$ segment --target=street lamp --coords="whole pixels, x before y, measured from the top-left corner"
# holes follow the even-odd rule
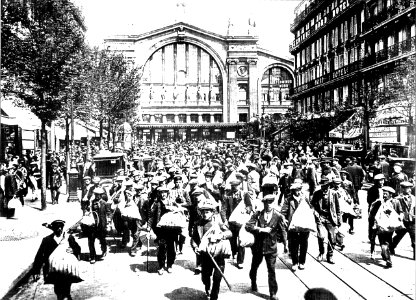
[[[77,201],[79,201],[77,193],[78,189],[78,170],[76,169],[75,158],[75,154],[74,133],[74,127],[73,106],[73,100],[71,96],[70,110],[71,120],[71,155],[70,153],[71,159],[70,170],[68,173],[69,177],[68,192],[69,196],[68,197],[68,202]]]

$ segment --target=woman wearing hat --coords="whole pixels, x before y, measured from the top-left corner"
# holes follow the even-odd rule
[[[382,257],[386,262],[386,267],[388,268],[392,267],[390,252],[390,247],[392,244],[392,240],[393,232],[389,232],[380,230],[377,225],[376,216],[379,210],[383,210],[382,213],[389,214],[395,209],[392,201],[392,197],[396,190],[388,186],[382,187],[383,194],[383,198],[376,201],[371,205],[369,215],[369,226],[375,229],[374,233],[376,233],[378,237],[381,249],[381,253]],[[373,254],[375,246],[375,235],[370,240],[370,247],[371,259],[373,259]]]
[[[57,273],[59,272],[50,273],[49,260],[50,256],[58,246],[65,239],[65,234],[63,230],[65,222],[61,220],[56,220],[49,224],[44,224],[47,228],[51,229],[53,233],[43,238],[40,246],[35,257],[35,258],[31,272],[35,281],[39,280],[40,271],[43,265],[43,270],[44,282],[47,284],[54,284],[54,291],[58,300],[68,299],[72,299],[71,295],[70,295],[72,283],[80,282],[81,280],[65,274]],[[74,255],[79,261],[79,256],[81,252],[81,248],[72,235],[68,236],[68,243],[72,250]]]
[[[257,291],[257,271],[264,257],[266,261],[268,272],[268,279],[270,298],[272,300],[278,299],[276,295],[278,290],[278,288],[275,271],[277,254],[277,244],[280,236],[285,246],[286,244],[286,227],[287,223],[283,215],[273,208],[271,205],[276,198],[272,195],[267,195],[262,200],[264,204],[264,210],[255,212],[245,226],[247,231],[253,233],[255,237],[255,241],[252,247],[252,259],[251,268],[249,274],[251,281],[251,287],[253,291]]]
[[[294,271],[298,268],[303,271],[305,263],[308,246],[309,231],[300,232],[292,231],[292,230],[287,233],[288,244],[291,257],[292,261],[292,271]],[[281,214],[285,217],[289,225],[291,221],[294,213],[302,201],[306,201],[309,206],[311,206],[309,201],[306,196],[301,193],[302,185],[298,183],[295,183],[290,186],[291,193],[290,197],[286,198],[283,205],[281,210]]]
[[[191,234],[191,246],[196,254],[200,257],[201,269],[201,278],[205,288],[206,297],[211,300],[217,300],[218,298],[222,276],[220,272],[215,266],[208,253],[199,248],[201,241],[204,237],[207,238],[209,233],[213,227],[217,227],[221,233],[216,233],[215,237],[212,234],[209,238],[213,241],[212,239],[221,240],[230,239],[232,235],[231,231],[228,228],[221,220],[219,216],[215,212],[217,204],[207,199],[203,200],[197,205],[202,217],[193,226]],[[225,267],[225,260],[223,256],[216,256],[213,258],[220,269],[222,273],[224,273]]]

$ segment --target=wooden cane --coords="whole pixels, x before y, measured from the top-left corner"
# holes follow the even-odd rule
[[[149,272],[149,255],[150,239],[150,233],[147,233],[148,237],[147,235],[147,265],[146,263],[147,272]]]
[[[207,251],[206,253],[208,254],[213,263],[215,267],[220,273],[220,274],[225,281],[230,291],[232,290],[230,283],[229,283],[224,274],[221,270],[220,268],[210,253]]]

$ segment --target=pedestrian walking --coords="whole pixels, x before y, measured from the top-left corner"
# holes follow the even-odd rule
[[[63,265],[67,270],[58,270],[51,266],[50,257],[58,247],[58,245],[67,246],[63,244],[66,242],[72,251],[72,254],[65,252],[67,256],[73,255],[77,261],[80,259],[80,255],[81,249],[73,236],[69,234],[66,238],[67,233],[63,232],[65,222],[61,220],[56,220],[49,224],[44,224],[54,232],[43,239],[35,257],[31,273],[35,282],[40,279],[40,272],[43,266],[43,275],[45,284],[54,284],[54,291],[58,300],[71,300],[71,288],[72,284],[82,281],[81,277],[76,276],[77,265],[73,263],[74,258],[62,257]]]
[[[195,253],[200,256],[201,266],[201,279],[204,285],[207,299],[212,300],[217,300],[220,289],[220,285],[225,268],[225,256],[221,253],[217,253],[213,256],[209,253],[209,249],[203,247],[202,244],[207,245],[203,240],[208,238],[210,243],[216,244],[223,240],[230,239],[232,234],[228,227],[222,222],[220,217],[215,212],[217,205],[208,199],[204,199],[198,206],[202,216],[202,218],[195,223],[192,230],[191,245]]]
[[[309,231],[303,231],[289,230],[287,234],[288,246],[290,254],[292,261],[292,271],[296,271],[298,267],[301,271],[305,268],[306,256],[308,247]],[[291,223],[293,215],[299,206],[302,201],[306,201],[307,205],[311,206],[310,202],[305,195],[301,193],[302,185],[298,183],[293,183],[290,188],[292,194],[285,200],[281,210],[281,214],[285,217],[289,224]]]
[[[284,217],[275,209],[270,206],[276,198],[272,195],[267,195],[262,200],[264,204],[264,209],[261,211],[255,212],[245,226],[247,231],[253,233],[255,237],[255,241],[252,247],[252,259],[251,268],[249,274],[251,282],[251,287],[252,291],[257,291],[257,271],[264,257],[266,261],[268,273],[268,280],[270,299],[274,300],[278,299],[277,296],[278,287],[275,270],[277,254],[277,244],[279,240],[286,244],[286,228],[287,224]]]
[[[328,263],[334,264],[333,253],[334,246],[336,242],[335,237],[337,229],[341,224],[341,213],[339,203],[339,194],[331,189],[330,188],[330,182],[328,178],[322,177],[320,182],[321,188],[314,193],[312,197],[311,203],[315,210],[315,218],[317,225],[317,234],[319,249],[319,254],[317,258],[318,261],[322,261],[325,252],[324,243],[326,237],[328,241],[326,258]]]

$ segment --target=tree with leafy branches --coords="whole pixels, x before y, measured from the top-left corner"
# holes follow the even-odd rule
[[[42,210],[46,209],[46,127],[52,120],[56,120],[60,115],[64,104],[61,100],[60,94],[69,84],[74,73],[77,73],[75,62],[79,53],[84,48],[84,33],[85,29],[82,16],[78,8],[70,0],[33,0],[21,1],[3,0],[1,8],[2,18],[1,36],[2,76],[2,93],[6,95],[13,95],[22,100],[41,121],[41,171],[42,177],[41,202]]]
[[[103,139],[103,123],[107,122],[107,147],[110,148],[110,142],[114,137],[116,129],[121,124],[126,121],[134,121],[138,107],[138,103],[137,99],[140,91],[140,87],[139,83],[141,76],[141,69],[128,61],[122,53],[117,53],[107,50],[101,50],[95,49],[93,52],[93,68],[91,72],[89,80],[91,81],[92,91],[92,99],[96,112],[98,112],[97,117],[100,123],[100,138]]]

